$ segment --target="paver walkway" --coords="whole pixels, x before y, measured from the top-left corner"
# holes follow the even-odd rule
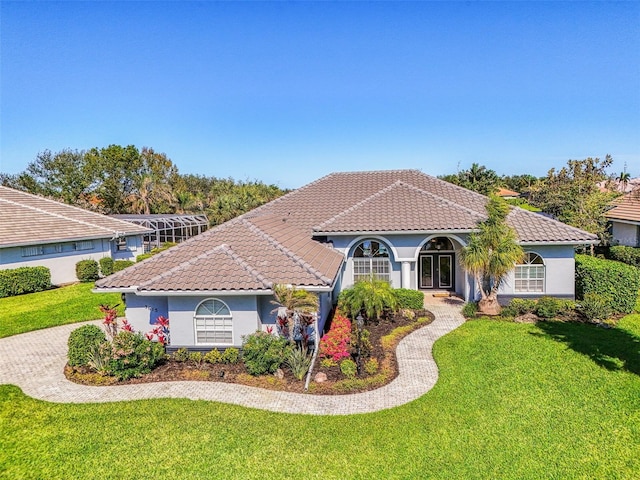
[[[216,401],[278,412],[325,415],[342,415],[373,412],[402,405],[423,395],[435,385],[438,377],[438,370],[431,353],[434,341],[461,325],[464,321],[458,305],[441,302],[428,305],[435,316],[435,321],[405,337],[398,346],[397,355],[400,375],[389,384],[376,390],[355,394],[330,396],[271,391],[253,387],[223,383],[185,381],[97,387],[78,385],[64,378],[63,369],[66,363],[67,340],[70,333],[79,324],[73,324],[36,331],[0,339],[0,384],[15,384],[31,397],[53,402],[74,403],[108,402],[155,398],[183,398]]]

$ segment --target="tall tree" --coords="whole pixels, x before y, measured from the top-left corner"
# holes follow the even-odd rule
[[[125,198],[133,213],[149,214],[154,213],[165,213],[171,211],[175,202],[174,194],[171,187],[172,180],[177,174],[177,169],[169,158],[163,153],[157,153],[151,148],[143,147],[140,152],[140,169],[135,173],[132,192]]]
[[[607,236],[607,221],[604,215],[610,206],[611,202],[618,194],[608,189],[602,189],[598,186],[598,182],[610,182],[611,179],[606,170],[613,162],[612,156],[607,155],[604,160],[589,157],[583,160],[569,160],[566,166],[558,171],[551,169],[545,178],[531,189],[530,196],[530,203],[540,208],[545,212],[568,224],[599,235],[601,239],[606,242]]]
[[[461,171],[454,175],[446,175],[439,178],[449,182],[477,192],[486,195],[494,193],[499,189],[501,182],[500,178],[495,171],[474,162],[469,169]]]
[[[497,297],[500,286],[509,272],[514,269],[516,263],[522,261],[524,253],[517,241],[516,231],[506,223],[506,218],[510,210],[508,204],[498,197],[492,195],[486,206],[488,218],[479,224],[479,231],[471,233],[468,245],[462,249],[460,261],[464,269],[473,275],[481,294],[481,298],[478,305],[479,311],[486,314],[495,315],[500,313],[500,307]]]

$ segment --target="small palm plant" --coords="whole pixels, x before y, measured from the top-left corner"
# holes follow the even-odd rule
[[[378,319],[387,311],[396,312],[398,303],[397,298],[389,282],[372,276],[369,279],[356,282],[352,288],[343,290],[340,295],[339,300],[339,306],[344,311],[354,320],[359,314],[364,313],[369,320]]]
[[[510,271],[514,269],[515,264],[522,261],[524,253],[517,241],[516,231],[506,223],[506,218],[509,212],[509,207],[505,201],[496,196],[491,196],[486,207],[488,215],[487,219],[479,224],[479,231],[471,234],[468,245],[462,249],[460,261],[463,268],[474,276],[481,295],[481,299],[478,304],[478,308],[481,313],[492,315],[500,314],[500,306],[497,299],[498,289]]]
[[[281,284],[275,284],[272,288],[275,300],[271,303],[279,306],[274,310],[277,314],[278,325],[282,334],[288,337],[290,341],[294,341],[294,334],[296,319],[300,322],[305,323],[305,319],[313,319],[313,316],[318,313],[319,303],[317,295],[302,289],[297,289],[293,286]]]

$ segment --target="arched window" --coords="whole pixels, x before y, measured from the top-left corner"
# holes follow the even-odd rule
[[[217,299],[207,299],[198,305],[195,312],[194,317],[196,344],[212,344],[229,345],[233,344],[232,315],[227,305],[223,302]]]
[[[450,239],[446,237],[434,237],[429,241],[422,246],[422,251],[453,251],[454,247]]]
[[[545,291],[545,266],[542,257],[535,253],[531,252],[526,252],[523,263],[516,265],[515,272],[515,292],[531,292],[540,293]]]
[[[353,266],[353,274],[354,282],[371,278],[373,276],[379,279],[390,281],[390,267],[389,252],[386,246],[382,243],[376,240],[364,240],[357,245],[354,251]]]

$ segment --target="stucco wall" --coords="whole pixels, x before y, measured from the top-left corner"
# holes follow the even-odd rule
[[[141,235],[137,235],[135,236],[130,236],[126,237],[127,246],[126,250],[118,250],[117,246],[115,241],[111,242],[111,249],[112,255],[111,255],[114,260],[126,260],[135,261],[137,256],[144,253],[143,239]]]
[[[619,245],[635,247],[640,246],[640,226],[637,225],[612,221],[612,236],[619,244]]]
[[[168,302],[167,297],[154,296],[140,297],[133,294],[126,294],[126,303],[125,316],[131,324],[135,331],[144,333],[149,331],[154,328],[155,322],[158,316],[168,317],[171,321],[168,310]]]
[[[112,254],[109,239],[93,239],[93,249],[87,250],[74,250],[75,242],[58,242],[54,244],[42,244],[44,255],[22,257],[23,247],[15,247],[0,249],[0,269],[12,269],[22,267],[44,266],[50,269],[51,273],[52,283],[56,285],[78,281],[75,271],[76,262],[89,259],[98,261],[102,258]],[[63,249],[58,254],[55,250],[57,244]]]

